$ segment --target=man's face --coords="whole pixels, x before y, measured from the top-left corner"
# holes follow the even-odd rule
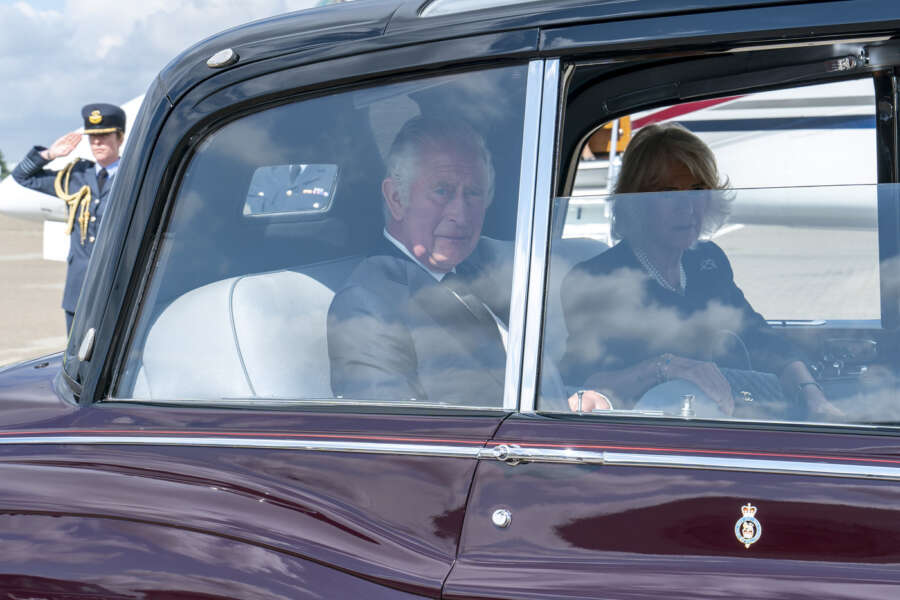
[[[114,162],[119,158],[119,151],[122,140],[119,133],[114,132],[103,134],[89,134],[90,147],[96,162],[105,167]]]
[[[388,231],[400,241],[422,262],[435,271],[448,272],[468,257],[478,243],[488,201],[488,175],[479,153],[473,148],[442,147],[436,144],[427,144],[417,162],[418,167],[410,184],[408,205],[403,206],[392,180],[385,180],[383,188],[393,220]]]

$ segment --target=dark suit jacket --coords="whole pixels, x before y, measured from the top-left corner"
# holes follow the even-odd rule
[[[665,289],[646,274],[627,241],[622,241],[611,249],[574,267],[562,284],[562,300],[568,334],[566,353],[561,368],[566,384],[581,385],[596,372],[621,369],[666,352],[700,360],[713,361],[720,366],[771,372],[778,375],[790,361],[806,359],[803,352],[772,330],[763,317],[753,309],[734,280],[731,265],[722,249],[712,242],[701,242],[684,253],[682,262],[687,276],[687,286],[683,296]],[[725,331],[737,334],[742,342]]]
[[[102,194],[98,194],[97,177],[94,162],[80,159],[73,168],[70,176],[68,192],[73,193],[86,184],[91,188],[91,201],[90,212],[92,216],[83,245],[77,218],[70,237],[70,246],[67,260],[68,266],[62,303],[62,307],[69,312],[74,312],[83,283],[89,261],[105,210],[113,178],[107,181]],[[13,178],[22,186],[51,195],[56,196],[54,187],[57,171],[42,168],[49,162],[40,156],[43,147],[34,147],[12,171]]]
[[[331,304],[328,320],[328,341],[333,393],[349,398],[394,401],[415,401],[463,406],[502,406],[506,354],[495,322],[471,310],[448,283],[440,283],[385,239],[380,249],[357,267]],[[505,276],[474,260],[468,260],[456,269],[464,284],[506,324],[508,318],[510,289]]]

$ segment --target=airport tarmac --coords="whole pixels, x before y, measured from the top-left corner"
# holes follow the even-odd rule
[[[64,262],[42,260],[42,226],[40,222],[19,220],[0,215],[0,301],[0,365],[11,363],[48,354],[62,350],[66,342],[64,313],[60,307],[65,276],[66,266]]]

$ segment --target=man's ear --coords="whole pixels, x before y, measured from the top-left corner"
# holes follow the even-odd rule
[[[388,177],[382,181],[382,192],[387,206],[393,220],[398,222],[403,220],[407,208],[402,201],[399,190],[392,178]]]

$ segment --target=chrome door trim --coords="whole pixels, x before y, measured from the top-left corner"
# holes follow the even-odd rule
[[[456,458],[478,458],[482,445],[474,442],[471,446],[427,443],[376,442],[310,439],[285,439],[258,437],[189,436],[152,435],[61,435],[0,437],[0,445],[113,445],[205,447],[337,452]]]
[[[852,464],[829,461],[763,459],[677,454],[634,453],[614,451],[594,451],[569,448],[541,448],[533,447],[523,448],[514,444],[501,444],[480,450],[479,459],[485,460],[490,459],[497,460],[513,465],[528,463],[586,464],[614,466],[715,470],[722,471],[852,478],[894,481],[900,481],[900,467],[885,467],[868,464]]]
[[[100,401],[105,404],[121,403],[150,406],[156,405],[197,408],[250,408],[274,410],[283,410],[287,408],[323,408],[348,407],[390,409],[425,409],[464,413],[473,411],[504,414],[509,412],[500,407],[471,405],[471,406],[443,404],[439,402],[405,402],[362,400],[342,398],[296,399],[276,397],[245,398],[195,399],[152,398],[133,398],[111,397]]]
[[[523,448],[514,444],[503,444],[486,448],[476,441],[470,445],[460,445],[383,441],[371,442],[354,440],[286,439],[254,437],[143,435],[98,435],[52,435],[0,437],[0,445],[113,445],[207,447],[353,453],[490,460],[505,462],[510,465],[537,463],[691,469],[847,478],[894,481],[900,481],[900,467],[886,467],[868,464],[852,464],[828,461],[762,459],[676,454],[662,454],[580,450],[572,448]]]
[[[503,405],[504,409],[515,410],[519,400],[522,370],[522,349],[524,337],[524,326],[527,294],[517,292],[526,289],[530,267],[530,249],[533,225],[536,178],[536,168],[540,130],[541,102],[545,68],[543,60],[534,60],[529,63],[528,68],[523,130],[523,136],[518,200],[513,277],[509,321]]]
[[[559,100],[560,59],[549,59],[545,63],[540,125],[539,147],[534,199],[534,209],[528,289],[532,291],[527,297],[527,317],[525,323],[525,340],[522,370],[520,411],[524,413],[534,413],[538,387],[538,375],[543,316],[544,294],[549,237],[550,210],[552,198],[553,166],[555,153],[558,104]]]

